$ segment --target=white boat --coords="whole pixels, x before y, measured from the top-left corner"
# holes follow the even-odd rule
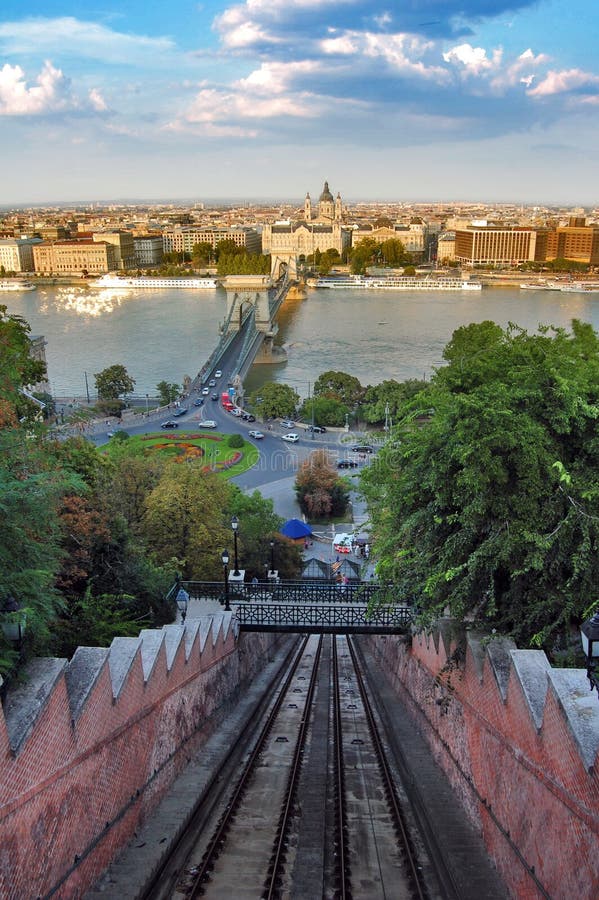
[[[572,283],[561,286],[560,291],[568,293],[599,293],[599,284],[595,283],[590,283],[586,284],[582,283]]]
[[[520,283],[519,288],[522,290],[540,290],[561,291],[563,288],[563,284],[558,282],[539,282],[533,283]]]
[[[22,279],[2,279],[0,282],[0,292],[25,291],[31,291],[36,289],[36,285],[29,281]]]
[[[454,291],[458,290],[473,291],[479,291],[483,288],[480,282],[448,277],[430,278],[420,278],[409,276],[372,277],[357,275],[337,278],[331,277],[319,278],[316,283],[316,288],[409,291]]]
[[[215,278],[186,278],[151,276],[130,277],[120,276],[110,273],[88,283],[89,288],[136,289],[157,289],[164,288],[187,289],[214,289],[219,285]]]

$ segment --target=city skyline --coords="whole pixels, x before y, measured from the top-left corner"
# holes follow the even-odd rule
[[[599,15],[586,0],[422,0],[399,9],[361,0],[254,0],[234,4],[216,0],[154,9],[134,0],[121,9],[113,0],[86,12],[69,0],[29,4],[26,15],[16,0],[5,0],[0,21],[0,117],[3,177],[0,205],[127,198],[298,197],[319,190],[324,176],[348,198],[596,204],[599,166],[594,149],[599,135],[599,71],[591,38]]]

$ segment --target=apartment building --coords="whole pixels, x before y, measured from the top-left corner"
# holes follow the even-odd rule
[[[118,268],[117,259],[117,249],[114,244],[107,242],[100,242],[92,239],[43,243],[33,247],[34,270],[38,273],[48,275],[70,275],[99,274],[114,271]]]
[[[128,231],[104,231],[100,232],[94,232],[92,237],[94,242],[105,242],[113,245],[115,249],[116,268],[121,269],[130,269],[136,267],[136,261],[133,235]]]
[[[32,272],[34,268],[33,247],[41,242],[39,238],[8,238],[0,240],[0,267],[3,267],[5,272]]]
[[[156,266],[162,262],[163,256],[163,239],[162,235],[134,235],[133,240],[135,259],[135,265],[139,267]]]
[[[473,225],[467,228],[455,230],[455,258],[464,265],[470,266],[481,265],[489,265],[508,266],[526,261],[535,261],[541,258],[537,251],[537,230],[530,228],[511,227],[506,228],[484,225]]]
[[[209,243],[214,249],[220,241],[233,241],[237,246],[242,247],[249,253],[262,253],[262,242],[261,235],[254,229],[243,226],[217,227],[201,227],[175,226],[164,231],[162,235],[163,247],[163,252],[180,252],[192,254],[194,245],[201,243]]]
[[[599,265],[599,228],[595,225],[587,226],[585,218],[571,217],[567,226],[561,226],[547,233],[546,259],[551,260],[558,258],[594,265]]]

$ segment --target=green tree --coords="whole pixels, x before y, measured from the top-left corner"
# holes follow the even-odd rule
[[[100,400],[117,400],[123,395],[132,392],[136,383],[134,379],[130,377],[124,365],[116,364],[94,374],[98,396]]]
[[[62,531],[59,513],[63,497],[77,486],[77,480],[68,476],[60,467],[44,443],[38,441],[28,428],[27,437],[20,428],[10,429],[0,429],[0,598],[12,594],[21,604],[26,620],[26,641],[25,654],[47,652],[51,626],[62,600],[54,584],[63,558],[61,542]],[[0,631],[0,646],[4,646],[4,652],[0,652],[5,672],[14,661]]]
[[[162,379],[156,386],[162,406],[174,402],[181,392],[181,386],[175,383],[170,383]]]
[[[406,261],[409,256],[406,252],[403,243],[397,239],[390,239],[381,243],[380,248],[382,259],[387,266],[397,266]]]
[[[298,392],[288,385],[274,382],[267,382],[250,395],[250,404],[260,409],[263,418],[288,417],[294,417],[300,400]]]
[[[313,519],[320,519],[339,516],[345,512],[349,499],[349,495],[344,481],[340,478],[328,452],[324,450],[317,450],[300,466],[296,477],[295,488],[298,502],[303,513]]]
[[[231,489],[227,483],[215,476],[203,473],[201,467],[193,464],[177,465],[173,463],[167,467],[155,488],[148,495],[146,501],[146,512],[143,524],[143,535],[147,546],[153,551],[156,562],[164,566],[175,558],[179,563],[181,573],[184,578],[205,580],[210,579],[217,580],[220,576],[220,554],[230,539],[230,532],[223,522],[223,511],[227,506]]]
[[[351,270],[353,274],[364,274],[367,267],[373,264],[376,259],[379,252],[379,245],[373,238],[364,238],[352,249],[350,260]]]
[[[46,371],[43,363],[32,358],[30,354],[30,326],[21,316],[8,314],[6,305],[0,305],[0,428],[9,425],[15,425],[19,418],[35,419],[38,408],[20,393],[21,388],[34,384],[42,379]]]
[[[343,372],[328,370],[320,375],[315,382],[313,392],[315,398],[324,398],[333,399],[348,406],[353,409],[360,401],[364,393],[364,389],[359,381],[356,377]]]
[[[350,414],[350,409],[347,405],[336,399],[327,397],[316,397],[305,401],[302,407],[302,417],[305,421],[319,425],[327,426],[341,426],[345,424],[346,416]]]
[[[194,245],[192,249],[192,262],[197,266],[208,264],[212,258],[213,252],[212,244],[208,242],[199,242]]]
[[[257,490],[249,495],[235,488],[228,509],[230,516],[237,515],[239,522],[239,561],[246,574],[246,582],[254,577],[263,580],[265,572],[265,564],[270,564],[271,553],[270,540],[275,541],[274,553],[275,559],[275,567],[282,578],[292,579],[299,577],[303,565],[301,548],[286,539],[279,533],[284,520],[274,513],[273,501],[263,497]]]
[[[596,594],[599,570],[599,339],[591,326],[573,321],[571,334],[562,329],[544,328],[532,336],[512,325],[505,331],[490,321],[457,329],[443,354],[447,365],[438,370],[430,385],[418,394],[373,467],[366,470],[361,480],[369,503],[381,574],[396,581],[402,595],[415,598],[425,620],[432,620],[448,607],[452,615],[509,633],[523,646],[541,646],[550,653],[567,646],[571,630],[580,622]],[[415,428],[414,417],[429,412],[429,423]]]
[[[360,411],[362,418],[367,422],[375,424],[385,423],[388,414],[392,421],[397,421],[401,416],[404,404],[427,386],[427,382],[416,379],[409,379],[403,382],[398,382],[394,380],[386,380],[377,385],[369,386],[365,391]]]

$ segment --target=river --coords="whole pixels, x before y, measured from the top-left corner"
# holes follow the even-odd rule
[[[279,312],[279,340],[287,350],[287,362],[274,366],[253,366],[245,385],[249,391],[267,380],[285,381],[295,387],[303,398],[319,373],[328,369],[344,371],[356,376],[365,386],[387,379],[426,378],[442,361],[442,351],[454,330],[461,325],[490,319],[504,327],[512,322],[534,332],[540,323],[566,327],[574,317],[586,321],[599,331],[599,294],[580,294],[485,287],[481,293],[443,292],[382,292],[309,290],[306,300],[286,300]],[[122,363],[136,382],[136,394],[153,393],[160,380],[182,382],[184,374],[195,375],[217,344],[219,323],[224,320],[226,301],[224,290],[99,291],[78,287],[40,287],[33,292],[0,294],[0,302],[29,321],[33,334],[45,335],[49,380],[55,396],[85,395],[85,372],[93,394],[93,373],[115,363]]]

